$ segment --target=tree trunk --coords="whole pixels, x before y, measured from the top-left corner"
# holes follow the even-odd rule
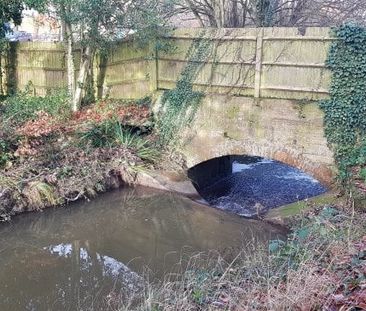
[[[93,49],[89,46],[85,48],[85,52],[83,53],[80,66],[80,70],[76,85],[75,91],[72,103],[72,110],[77,112],[80,108],[83,97],[83,91],[86,85],[87,79],[88,79],[88,75],[90,71],[90,67],[92,63],[94,55]]]
[[[1,52],[2,52],[0,49],[0,95],[4,95],[3,82],[3,70],[2,61],[2,57]]]
[[[228,11],[229,18],[227,22],[226,23],[226,27],[236,28],[239,27],[239,23],[238,8],[238,0],[231,0]]]
[[[72,29],[70,23],[66,22],[65,23],[65,37],[67,49],[66,55],[67,63],[67,71],[68,91],[69,95],[72,101],[74,100],[75,84],[75,69],[73,51],[73,46]],[[74,106],[72,106],[72,110],[74,110]]]
[[[224,11],[223,4],[223,0],[214,0],[213,5],[215,22],[217,28],[221,28],[224,27],[224,15],[223,17]]]
[[[247,22],[247,17],[249,10],[249,5],[248,1],[250,0],[246,0],[244,5],[243,12],[243,18],[242,27],[244,28],[246,26]]]

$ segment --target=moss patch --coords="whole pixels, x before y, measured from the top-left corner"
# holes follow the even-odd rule
[[[311,198],[310,199],[297,202],[277,208],[269,211],[265,217],[265,219],[269,221],[274,220],[282,220],[282,222],[286,222],[286,219],[297,215],[305,211],[310,209],[314,206],[332,205],[336,203],[338,199],[334,193],[330,192],[325,194]]]

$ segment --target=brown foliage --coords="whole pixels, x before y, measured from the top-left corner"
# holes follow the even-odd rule
[[[338,287],[335,293],[329,299],[326,310],[332,311],[341,310],[366,310],[366,235],[359,242],[355,243],[349,252],[337,259],[336,263],[337,271],[339,278]]]
[[[22,137],[17,143],[17,149],[13,154],[13,159],[0,173],[0,219],[7,219],[9,215],[28,210],[34,210],[82,199],[87,199],[94,196],[99,192],[118,187],[123,183],[132,183],[137,169],[145,164],[133,151],[122,145],[115,148],[105,148],[89,149],[79,145],[76,132],[86,127],[91,123],[99,123],[109,119],[117,119],[126,124],[137,126],[148,121],[151,113],[148,107],[134,104],[124,105],[119,105],[112,102],[102,102],[75,113],[68,119],[60,119],[43,112],[37,113],[37,119],[28,121],[14,132]]]
[[[151,116],[151,110],[146,106],[140,106],[136,104],[124,105],[116,105],[112,102],[103,101],[97,104],[85,108],[75,113],[67,120],[55,118],[44,112],[39,112],[36,120],[31,120],[25,123],[21,128],[17,129],[17,134],[25,137],[26,138],[36,138],[45,137],[54,134],[70,133],[88,123],[100,123],[106,120],[115,118],[126,124],[133,124],[135,125],[142,124],[148,121]]]

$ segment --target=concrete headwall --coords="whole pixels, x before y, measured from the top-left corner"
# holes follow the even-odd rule
[[[301,103],[283,99],[256,99],[252,98],[222,95],[208,95],[202,102],[194,123],[189,128],[185,134],[181,149],[190,167],[210,159],[227,155],[240,155],[259,156],[277,160],[303,170],[326,184],[332,184],[334,162],[332,153],[327,146],[327,141],[324,136],[323,121],[323,114],[315,103]]]

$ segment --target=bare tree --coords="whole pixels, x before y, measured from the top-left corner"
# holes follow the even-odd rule
[[[352,21],[364,24],[366,15],[366,0],[171,0],[174,4],[174,14],[179,14],[195,20],[203,27],[219,27],[237,28],[249,26],[330,26]]]

